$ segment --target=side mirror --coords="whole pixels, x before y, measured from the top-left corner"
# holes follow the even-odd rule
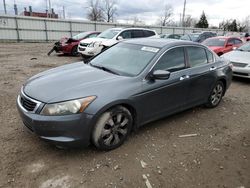
[[[169,78],[171,73],[169,71],[161,70],[156,70],[152,73],[151,78],[161,80],[165,80]]]
[[[123,37],[122,36],[118,36],[117,39],[117,40],[121,41],[119,40],[123,40]]]

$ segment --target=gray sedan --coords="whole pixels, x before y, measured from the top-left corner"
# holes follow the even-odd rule
[[[232,63],[233,67],[233,76],[239,77],[250,78],[250,42],[248,42],[235,50],[225,54],[221,57],[223,57],[227,59]]]
[[[87,65],[81,62],[63,66],[43,72],[30,78],[23,86],[17,100],[17,106],[24,125],[31,131],[43,139],[52,142],[59,146],[87,145],[92,142],[98,149],[110,150],[118,147],[124,142],[131,131],[149,122],[159,119],[195,106],[203,104],[210,108],[217,107],[231,82],[232,70],[228,63],[220,58],[206,47],[200,44],[186,41],[155,39],[137,39],[120,42],[92,59]]]

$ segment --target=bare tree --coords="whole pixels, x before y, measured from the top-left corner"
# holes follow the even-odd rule
[[[173,7],[171,5],[167,4],[164,6],[164,9],[163,14],[160,18],[160,22],[162,26],[166,26],[167,25],[172,21],[171,17],[173,16]]]
[[[196,25],[197,21],[196,19],[192,18],[192,16],[190,15],[186,15],[184,20],[183,25],[185,27],[194,27]]]
[[[105,19],[103,19],[104,17],[102,8],[100,6],[100,1],[98,0],[88,0],[89,6],[89,10],[87,16],[90,21],[102,21]]]
[[[102,10],[104,14],[104,19],[105,17],[106,22],[114,22],[115,15],[117,15],[117,7],[116,9],[117,1],[115,0],[103,0],[103,5]]]

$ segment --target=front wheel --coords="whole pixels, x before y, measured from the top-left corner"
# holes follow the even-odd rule
[[[210,108],[214,108],[214,107],[218,106],[222,99],[225,89],[225,88],[224,84],[220,81],[218,81],[212,91],[210,95],[207,103],[206,106]]]
[[[123,144],[130,132],[132,127],[133,119],[131,114],[128,109],[122,106],[117,106],[108,111],[104,112],[100,117],[95,126],[92,133],[92,139],[93,143],[98,149],[105,150],[111,150],[116,148]]]
[[[71,51],[71,55],[73,56],[77,56],[79,54],[78,51],[78,46],[74,46]]]

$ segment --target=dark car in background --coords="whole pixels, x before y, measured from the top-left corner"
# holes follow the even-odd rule
[[[48,54],[49,55],[54,51],[56,51],[58,53],[69,54],[73,56],[76,56],[78,53],[78,45],[80,42],[80,41],[88,38],[92,38],[97,37],[100,33],[101,32],[93,31],[88,31],[90,32],[86,32],[80,33],[70,38],[66,37],[65,37],[59,40],[61,41],[56,42],[53,48]]]
[[[202,43],[207,46],[212,50],[219,56],[220,56],[226,53],[231,51],[236,48],[242,45],[243,43],[244,42],[240,39],[236,37],[231,37],[221,36],[217,37],[209,38]]]
[[[43,139],[59,145],[65,145],[80,144],[85,146],[92,142],[98,149],[110,150],[118,147],[125,141],[131,131],[147,123],[173,114],[198,105],[204,104],[208,107],[212,108],[218,105],[230,85],[232,76],[232,70],[228,62],[220,58],[204,45],[187,41],[143,38],[122,41],[96,56],[87,65],[82,62],[75,63],[55,68],[41,73],[30,78],[23,86],[17,100],[17,107],[24,124],[31,131]]]
[[[217,34],[212,32],[203,32],[199,33],[194,33],[186,34],[179,39],[184,40],[186,40],[196,42],[201,43],[208,38],[217,36]]]
[[[178,34],[162,34],[161,33],[160,38],[171,39],[180,39],[182,35]]]

